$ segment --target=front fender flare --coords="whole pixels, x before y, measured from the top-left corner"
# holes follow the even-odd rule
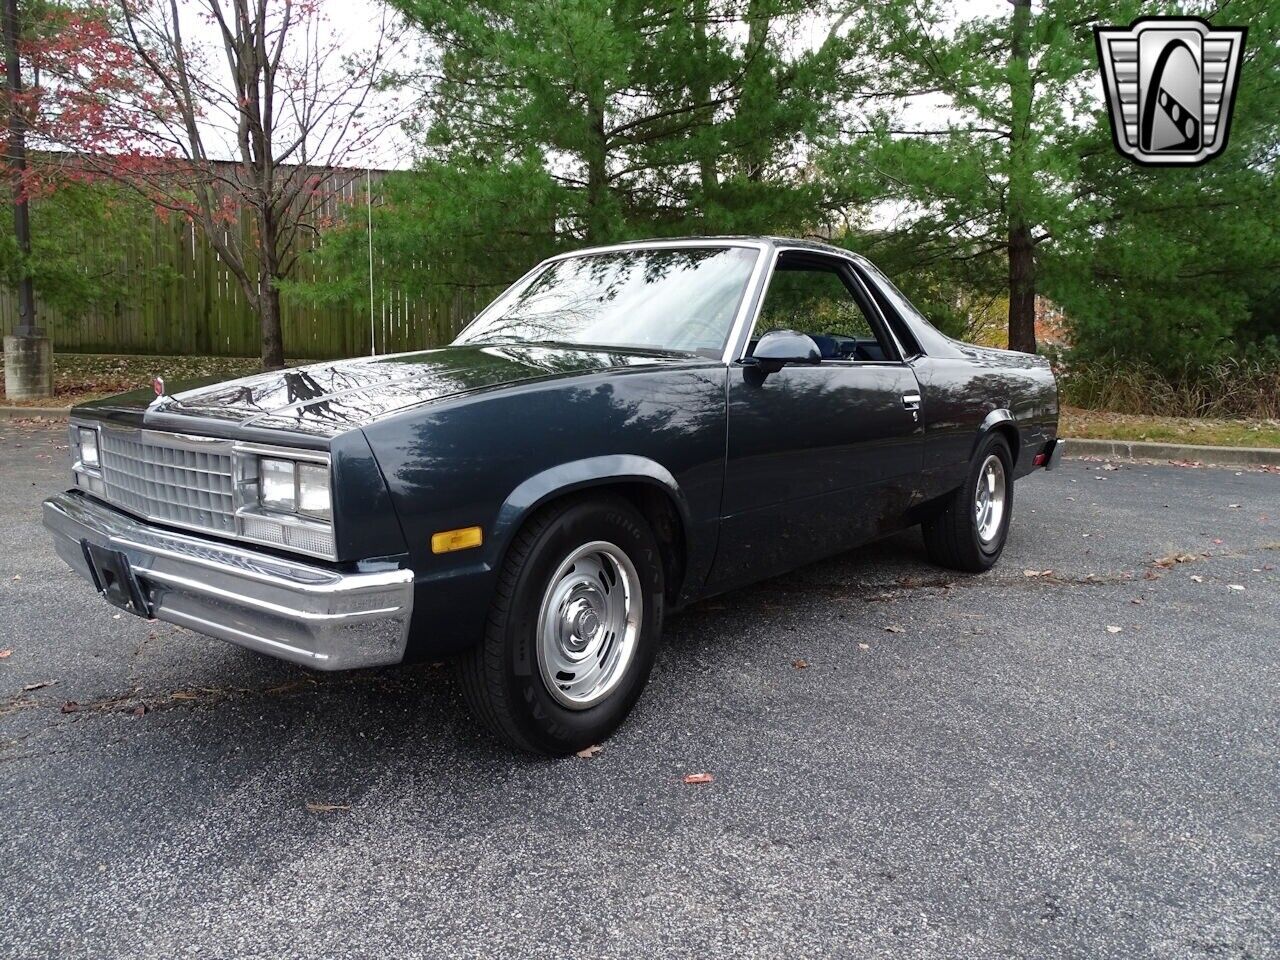
[[[626,454],[593,457],[564,463],[539,472],[519,484],[504,501],[493,524],[493,538],[498,557],[505,552],[506,545],[528,516],[542,504],[561,495],[613,483],[645,483],[664,490],[675,503],[683,524],[688,530],[690,518],[688,504],[675,478],[667,468],[649,458]]]

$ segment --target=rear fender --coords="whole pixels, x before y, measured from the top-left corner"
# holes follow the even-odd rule
[[[976,454],[978,449],[993,430],[997,430],[1010,436],[1010,450],[1016,466],[1020,459],[1022,438],[1017,422],[1011,411],[1005,408],[998,408],[989,412],[980,425],[970,453],[970,462]]]

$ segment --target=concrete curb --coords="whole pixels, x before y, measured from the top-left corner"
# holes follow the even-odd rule
[[[0,420],[40,418],[66,420],[69,414],[70,407],[26,407],[0,406]]]
[[[1066,437],[1064,456],[1069,457],[1095,457],[1152,460],[1182,460],[1229,466],[1247,466],[1280,465],[1280,449],[1212,446],[1154,442],[1139,442]]]

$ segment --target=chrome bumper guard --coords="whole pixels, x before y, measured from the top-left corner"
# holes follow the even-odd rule
[[[172,532],[145,523],[84,496],[67,493],[44,501],[43,523],[53,534],[57,552],[79,575],[97,585],[85,544],[123,554],[156,618],[283,659],[321,670],[338,670],[398,663],[404,657],[413,604],[413,572],[405,569],[349,574],[211,540]]]

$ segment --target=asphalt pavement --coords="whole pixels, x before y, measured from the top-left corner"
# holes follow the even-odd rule
[[[930,567],[915,532],[696,606],[672,620],[648,690],[626,726],[592,758],[540,761],[512,755],[471,723],[449,670],[434,664],[341,675],[317,675],[169,626],[118,615],[59,562],[39,524],[39,501],[65,484],[65,427],[6,423],[0,435],[0,957],[539,957],[1265,958],[1280,954],[1280,472],[1073,460],[1019,483],[1010,548],[995,571],[971,578]],[[690,773],[712,773],[712,783],[685,784]]]

